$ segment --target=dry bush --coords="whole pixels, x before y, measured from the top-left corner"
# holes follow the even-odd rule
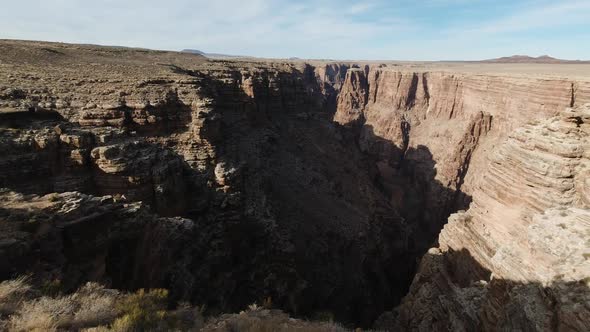
[[[248,310],[236,315],[224,315],[208,324],[203,331],[230,332],[236,331],[245,332],[293,332],[297,331],[324,332],[343,332],[349,330],[338,325],[330,322],[321,323],[304,321],[291,318],[286,314],[279,310],[271,310],[265,309],[256,305],[250,305]]]
[[[3,282],[0,287],[0,299],[5,307],[7,303],[18,303],[11,306],[7,313],[11,315],[7,321],[0,321],[0,330],[21,331],[39,331],[80,330],[100,332],[113,331],[125,332],[130,331],[197,331],[203,326],[202,311],[199,307],[192,307],[187,304],[179,306],[176,310],[166,311],[168,292],[162,289],[156,289],[148,291],[141,290],[131,294],[122,294],[114,290],[107,289],[95,283],[88,283],[73,294],[64,296],[42,296],[35,299],[19,301],[5,301],[12,298],[21,299],[20,294],[28,292],[30,288],[25,279],[19,279],[8,282]]]
[[[113,290],[109,290],[95,283],[88,283],[71,296],[78,303],[78,308],[74,314],[73,319],[71,324],[73,328],[90,327],[97,326],[110,323],[117,317],[119,313],[116,308],[116,302],[119,297],[119,293]]]
[[[125,331],[199,331],[202,327],[204,322],[203,317],[203,307],[193,307],[186,303],[180,304],[176,310],[166,310],[168,299],[168,291],[164,289],[155,289],[147,291],[141,289],[135,293],[126,295],[118,301],[116,305],[121,316],[115,320],[110,327],[110,331],[122,332]]]
[[[169,327],[172,329],[182,331],[200,331],[204,324],[203,311],[204,313],[204,307],[194,307],[187,303],[181,303],[176,310],[170,312],[168,317]]]
[[[117,310],[122,313],[122,317],[116,319],[112,326],[113,331],[157,330],[164,329],[165,321],[167,317],[166,307],[168,294],[167,290],[161,289],[154,289],[147,292],[142,289],[135,293],[127,296],[117,303]]]
[[[31,287],[28,281],[28,277],[22,277],[12,280],[4,281],[0,283],[0,316],[14,314],[12,313],[16,312],[31,290]]]
[[[87,327],[93,327],[112,322],[119,315],[114,306],[118,295],[116,291],[106,290],[97,284],[89,283],[72,295],[53,297],[45,296],[32,300],[24,302],[16,312],[11,316],[9,325],[11,330],[17,331],[44,330],[50,331],[58,329],[79,329]]]
[[[49,202],[55,202],[59,200],[60,199],[60,195],[57,193],[52,193],[45,196],[48,198]]]
[[[50,280],[44,281],[40,287],[41,294],[46,296],[53,297],[58,296],[61,292],[62,284],[61,286],[61,281],[57,279],[53,280]]]
[[[290,332],[294,331],[329,332],[347,331],[346,329],[331,322],[312,322],[294,319],[281,311],[268,309],[271,305],[270,300],[265,300],[265,306],[251,305],[246,311],[239,314],[225,315],[215,318],[204,327],[203,308],[191,306],[189,303],[181,304],[174,310],[167,310],[168,292],[162,289],[142,290],[129,294],[105,288],[95,283],[88,283],[73,294],[50,296],[32,289],[26,277],[0,283],[0,331],[40,331],[81,330],[91,332],[164,331],[235,331],[254,332],[275,331]]]
[[[58,327],[62,327],[70,323],[76,307],[70,297],[51,298],[49,297],[41,297],[41,298],[23,303],[17,313],[10,318],[10,329],[14,331],[55,331]]]

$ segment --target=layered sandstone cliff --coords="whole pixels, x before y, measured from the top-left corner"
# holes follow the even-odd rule
[[[488,156],[490,166],[477,181],[470,211],[453,214],[439,236],[439,248],[430,250],[423,260],[408,295],[394,314],[384,316],[382,324],[410,330],[507,330],[518,329],[544,331],[549,330],[570,331],[586,330],[590,321],[589,288],[590,265],[588,261],[590,218],[587,193],[587,175],[590,104],[574,109],[569,109],[549,119],[537,121],[517,129]]]
[[[520,77],[512,75],[492,74],[487,75],[460,73],[412,71],[401,69],[374,66],[369,71],[353,70],[348,72],[345,85],[339,97],[339,104],[334,120],[346,126],[357,127],[360,148],[376,159],[381,180],[390,191],[392,203],[403,211],[404,217],[423,224],[424,229],[431,227],[431,236],[435,239],[451,211],[467,208],[472,195],[478,190],[474,183],[489,166],[486,157],[494,147],[504,141],[511,131],[534,119],[543,119],[556,115],[567,107],[581,105],[590,100],[590,82],[551,78]],[[408,187],[413,187],[417,194],[412,194]],[[419,205],[410,205],[414,200],[419,200]]]
[[[81,252],[91,252],[79,260],[94,260],[95,267],[82,268],[67,259],[72,246],[56,246],[59,262],[47,262],[38,250],[22,256],[25,264],[2,270],[3,279],[47,265],[54,266],[51,274],[38,273],[43,278],[66,279],[69,291],[84,279],[106,283],[118,288],[163,287],[171,290],[172,299],[205,304],[213,311],[237,311],[256,301],[271,298],[276,306],[304,316],[328,310],[340,320],[369,325],[379,313],[400,301],[411,278],[412,258],[405,254],[409,235],[407,228],[373,180],[375,170],[356,146],[351,135],[331,121],[336,98],[348,66],[336,64],[312,66],[308,64],[203,62],[202,58],[184,54],[71,45],[6,42],[2,45],[1,126],[3,154],[0,158],[0,186],[26,196],[17,204],[28,205],[29,196],[76,191],[92,197],[111,197],[123,205],[141,201],[145,210],[156,215],[189,218],[195,227],[169,234],[178,241],[169,246],[167,233],[150,232],[152,223],[132,222],[143,216],[111,214],[112,227],[101,221],[87,221],[97,227],[93,232],[102,239],[99,247],[91,241],[76,240]],[[38,228],[19,225],[16,231],[26,233],[21,238],[8,231],[4,236],[8,247],[49,247],[47,237],[36,237]],[[35,209],[30,217],[54,213]],[[57,225],[53,234],[63,238],[63,228]],[[13,204],[5,209],[8,216],[17,213]],[[163,262],[166,258],[174,261],[172,267]],[[120,229],[134,228],[131,234]],[[150,243],[158,250],[152,254]]]
[[[590,323],[587,304],[588,298],[588,218],[586,191],[587,106],[580,106],[590,100],[587,81],[560,79],[513,77],[508,75],[483,75],[401,71],[382,68],[372,68],[368,73],[360,70],[350,71],[340,96],[335,121],[357,129],[360,147],[376,160],[380,178],[391,198],[393,204],[422,237],[414,235],[417,250],[421,252],[438,243],[423,258],[408,295],[396,311],[382,316],[377,327],[398,330],[568,330],[585,330]],[[447,220],[451,212],[470,208],[468,212],[454,214]]]

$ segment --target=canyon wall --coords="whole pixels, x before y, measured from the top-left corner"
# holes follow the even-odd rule
[[[375,183],[376,168],[365,159],[350,132],[332,122],[338,93],[349,65],[329,64],[314,67],[306,64],[205,62],[198,56],[162,52],[61,45],[23,46],[18,43],[3,46],[0,109],[1,128],[0,187],[8,188],[2,200],[3,228],[12,227],[2,235],[0,255],[3,259],[22,260],[22,264],[7,264],[0,272],[3,279],[31,271],[41,280],[59,280],[67,291],[89,279],[118,288],[162,287],[170,289],[172,300],[205,304],[212,313],[240,310],[252,303],[271,299],[274,306],[309,317],[325,311],[339,320],[369,326],[379,313],[395,305],[405,293],[412,277],[413,259],[406,254],[409,233],[406,225]],[[57,212],[72,199],[83,204],[80,211],[92,211],[94,201],[114,201],[103,208],[114,212],[80,220]],[[89,230],[98,241],[87,240],[89,235],[70,232],[70,223]],[[176,217],[191,221],[190,226],[175,226],[179,221],[158,216]],[[51,260],[40,249],[53,246]],[[88,199],[71,198],[71,191]],[[23,215],[17,206],[30,206]]]
[[[335,121],[357,130],[359,146],[377,161],[380,178],[388,190],[393,204],[416,232],[425,234],[424,242],[416,244],[419,252],[435,245],[423,258],[408,294],[397,309],[381,317],[377,324],[379,328],[398,330],[441,331],[510,330],[585,330],[590,322],[589,298],[588,227],[587,171],[588,119],[590,92],[588,82],[559,79],[429,72],[412,72],[372,67],[370,71],[350,70],[340,96]],[[383,148],[383,141],[394,143],[394,148]]]
[[[516,130],[488,156],[491,165],[477,180],[471,208],[466,212],[453,213],[439,237],[439,247],[429,250],[422,261],[409,293],[396,311],[381,318],[380,325],[405,330],[487,330],[584,331],[590,321],[590,293],[588,281],[590,275],[588,231],[590,227],[587,184],[588,142],[590,105],[569,109],[549,119],[535,121]]]
[[[511,131],[532,120],[549,118],[569,107],[580,105],[590,101],[590,82],[563,79],[519,77],[514,75],[435,72],[414,72],[403,69],[375,66],[368,70],[353,69],[348,72],[345,85],[342,90],[334,120],[346,126],[356,128],[360,148],[374,157],[379,169],[380,180],[389,193],[393,204],[411,224],[420,225],[421,232],[428,232],[427,241],[418,245],[424,250],[433,242],[451,212],[467,208],[473,194],[478,190],[475,182],[491,164],[486,158],[496,146],[505,140]]]

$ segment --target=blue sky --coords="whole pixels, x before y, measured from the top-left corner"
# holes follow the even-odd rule
[[[190,48],[211,52],[269,57],[329,58],[334,59],[463,60],[485,59],[516,54],[541,55],[546,54],[565,59],[590,59],[590,0],[415,0],[366,0],[362,1],[308,0],[297,1],[277,0],[78,0],[3,0],[0,9],[0,38],[42,40],[128,46],[175,50]]]

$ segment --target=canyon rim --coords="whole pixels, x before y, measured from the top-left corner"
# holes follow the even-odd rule
[[[202,307],[206,322],[200,328],[213,331],[238,330],[233,320],[245,316],[257,321],[282,317],[275,330],[335,330],[359,327],[391,331],[588,331],[590,320],[590,65],[579,63],[423,63],[238,59],[209,59],[199,54],[128,48],[10,40],[0,40],[0,279],[4,288],[22,275],[43,294],[0,293],[0,300],[38,304],[47,298],[72,294],[91,281],[118,292],[135,292],[141,289],[167,289],[166,310],[177,310],[179,302]],[[24,313],[0,305],[1,329],[17,329],[14,318]],[[57,316],[44,327],[66,330],[90,326],[66,323]],[[254,303],[264,307],[236,314]],[[314,326],[311,322],[327,320],[338,323]],[[59,290],[47,293],[50,284]]]

